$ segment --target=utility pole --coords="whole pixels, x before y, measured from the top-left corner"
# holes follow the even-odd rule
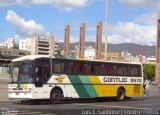
[[[107,41],[108,27],[108,0],[106,0],[106,26],[105,39],[105,60],[107,60]]]

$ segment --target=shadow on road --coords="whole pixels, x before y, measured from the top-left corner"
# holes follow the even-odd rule
[[[111,102],[116,103],[118,102],[114,99],[116,98],[111,97],[107,97],[105,98],[80,98],[82,99],[78,98],[64,99],[58,104],[64,104],[79,103],[100,103]],[[30,105],[48,105],[52,104],[50,102],[50,100],[24,100],[26,101],[21,101],[13,102],[13,104],[17,104]],[[143,98],[127,98],[122,101],[119,102],[134,101],[138,101],[136,100],[142,101],[145,99]]]

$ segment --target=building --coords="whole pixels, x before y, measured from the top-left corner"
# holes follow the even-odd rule
[[[7,38],[7,40],[5,42],[1,43],[0,42],[0,47],[9,48],[14,48],[15,46],[14,38]]]
[[[80,32],[79,43],[79,47],[78,45],[79,52],[78,50],[79,54],[78,57],[80,58],[84,58],[85,42],[85,23],[81,23],[80,26]]]
[[[9,66],[10,63],[12,59],[14,59],[22,56],[29,55],[30,55],[30,52],[17,49],[9,48],[11,49],[7,48],[0,48],[0,75],[4,76],[2,75],[7,74],[8,74]]]
[[[95,46],[96,54],[96,58],[97,60],[101,59],[101,54],[102,40],[102,22],[97,22],[96,29],[96,48]]]
[[[54,41],[53,35],[51,32],[50,36],[46,37],[41,37],[36,34],[32,37],[28,37],[28,38],[24,40],[20,40],[19,43],[19,49],[24,50],[22,51],[27,51],[31,52],[31,55],[48,55],[55,56],[57,54],[58,48],[58,43]]]
[[[157,41],[156,54],[156,78],[157,80],[160,76],[160,15],[157,20]]]
[[[70,49],[69,45],[70,46],[69,40],[70,36],[70,25],[66,25],[64,31],[64,57],[68,57],[69,55],[70,50],[69,52],[69,48]]]
[[[9,48],[14,48],[15,46],[14,38],[8,38],[6,42],[6,47]]]
[[[23,40],[19,40],[19,49],[22,50],[27,51],[31,51],[31,45],[32,47],[31,43],[32,45],[31,41],[32,43],[32,38],[30,37],[26,38],[28,39]]]
[[[34,36],[32,40],[34,41],[32,41],[31,54],[34,55],[48,55],[55,56],[55,48],[53,35],[51,32],[48,38],[46,37],[39,37],[36,33]]]
[[[155,64],[156,62],[156,57],[152,56],[151,56],[147,58],[146,61],[147,63],[151,63]]]
[[[94,60],[95,58],[95,50],[96,49],[92,48],[92,46],[88,46],[90,47],[86,47],[85,50],[84,54],[84,58],[91,60]]]
[[[107,60],[112,61],[124,61],[124,59],[122,55],[122,52],[107,52]],[[103,54],[101,56],[101,60],[105,60],[105,53],[104,52],[100,53]]]
[[[59,47],[58,46],[58,42],[56,41],[54,41],[55,45],[55,49],[54,47],[55,52],[54,52],[56,56],[58,53]]]

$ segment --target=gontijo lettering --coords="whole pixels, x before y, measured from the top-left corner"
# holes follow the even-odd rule
[[[104,77],[103,81],[106,82],[127,82],[127,78],[114,78],[108,77]]]

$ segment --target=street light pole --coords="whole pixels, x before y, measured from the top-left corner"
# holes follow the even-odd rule
[[[105,39],[105,60],[107,60],[107,41],[108,27],[108,0],[106,0],[106,26]]]

